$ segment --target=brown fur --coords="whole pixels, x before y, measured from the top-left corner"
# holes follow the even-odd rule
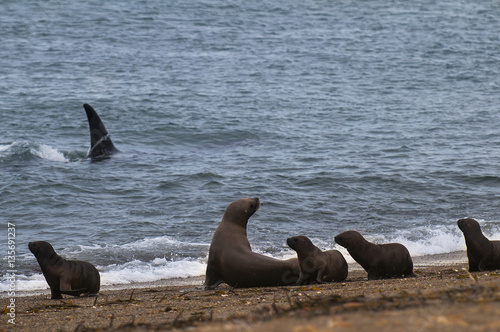
[[[312,243],[310,239],[304,236],[296,236],[287,239],[287,243],[291,248],[297,252],[299,262],[300,270],[299,280],[296,282],[299,285],[314,283],[322,283],[335,281],[338,282],[345,280],[348,273],[348,266],[346,261],[342,254],[337,250],[322,251]]]
[[[299,268],[297,259],[281,260],[276,259],[252,252],[250,244],[247,238],[246,228],[249,218],[256,212],[260,205],[259,199],[255,197],[239,199],[228,206],[218,227],[214,234],[209,251],[209,255],[204,286],[207,289],[213,289],[223,282],[234,287],[251,287],[272,286],[294,284],[298,280]]]
[[[336,236],[335,241],[340,245],[346,248],[355,261],[361,265],[368,273],[368,279],[381,279],[408,276],[416,276],[413,272],[413,263],[410,255],[406,247],[399,243],[379,244],[373,244],[364,239],[362,235],[355,231],[346,231]]]
[[[81,294],[86,294],[93,295],[98,293],[100,288],[100,275],[96,268],[91,264],[87,262],[74,260],[65,260],[56,253],[50,243],[43,241],[30,242],[28,246],[30,250],[35,256],[41,268],[43,274],[51,290],[51,299],[61,299],[63,294],[77,296]]]
[[[467,248],[467,253],[469,264],[469,272],[484,271],[500,269],[500,241],[489,241],[482,233],[479,223],[475,220],[471,218],[465,218],[457,221],[458,226],[464,234]]]

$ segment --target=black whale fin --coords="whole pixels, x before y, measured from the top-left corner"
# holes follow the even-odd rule
[[[109,135],[105,127],[100,118],[93,108],[89,104],[84,104],[83,106],[86,112],[88,119],[90,131],[90,149],[88,153],[87,157],[95,159],[105,158],[114,153],[118,151],[113,144]]]

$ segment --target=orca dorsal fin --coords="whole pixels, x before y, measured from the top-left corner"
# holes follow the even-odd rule
[[[87,157],[95,159],[104,158],[118,151],[113,144],[109,135],[105,127],[100,118],[93,108],[88,104],[84,104],[83,106],[86,112],[89,124],[90,134],[90,148]]]

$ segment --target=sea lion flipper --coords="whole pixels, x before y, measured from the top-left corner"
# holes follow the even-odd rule
[[[204,284],[204,289],[209,290],[216,288],[219,284],[223,282],[223,279],[218,275],[216,266],[215,265],[212,261],[210,258],[208,264],[207,262],[206,276]]]
[[[214,289],[220,284],[224,282],[224,281],[216,271],[215,267],[211,264],[208,264],[207,266],[205,283],[204,284],[204,289],[209,290]]]
[[[317,275],[316,283],[317,282],[319,284],[326,283],[321,279],[323,279],[324,269],[319,269]]]
[[[87,289],[83,288],[84,289],[72,290],[61,290],[61,293],[67,295],[76,296],[74,297],[79,297],[81,294],[86,293],[87,293]]]
[[[49,284],[49,285],[51,292],[51,299],[62,299],[62,295],[60,291],[60,279],[56,278],[50,279],[50,284],[49,281],[46,277],[46,279]]]
[[[296,285],[303,285],[305,282],[306,277],[305,277],[303,272],[301,271],[299,274],[299,278],[296,283]]]
[[[218,285],[224,282],[223,280],[218,280],[214,282],[205,282],[204,287],[205,290],[211,290],[215,289]]]

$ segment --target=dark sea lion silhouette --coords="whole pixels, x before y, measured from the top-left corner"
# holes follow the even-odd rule
[[[376,244],[369,242],[359,233],[355,231],[347,231],[340,234],[335,237],[335,242],[346,248],[354,260],[362,266],[368,273],[368,280],[405,277],[417,277],[413,272],[413,264],[412,259],[406,247],[398,243]]]
[[[345,280],[348,274],[348,265],[342,254],[337,250],[331,250],[323,251],[314,245],[308,237],[304,236],[295,236],[287,239],[287,243],[289,247],[296,251],[298,256],[300,271],[299,279],[296,283],[299,285],[315,283],[322,283],[335,281],[338,282]]]
[[[98,270],[91,263],[75,260],[67,260],[58,255],[54,250],[51,244],[45,241],[35,241],[28,244],[29,249],[35,256],[41,268],[43,274],[51,290],[51,299],[62,299],[62,294],[76,296],[80,296],[81,294],[94,295],[98,293],[100,288],[100,276]]]
[[[249,218],[260,208],[260,201],[257,197],[240,199],[233,202],[227,207],[222,219],[213,236],[209,251],[204,288],[213,289],[223,282],[233,287],[241,288],[286,285],[292,285],[296,283],[300,272],[297,258],[286,260],[281,260],[253,252],[247,237],[247,226]]]
[[[483,235],[479,223],[475,220],[471,218],[464,218],[457,221],[458,226],[464,235],[467,248],[467,253],[469,264],[469,271],[471,272],[495,270],[500,269],[500,240],[490,240]]]

